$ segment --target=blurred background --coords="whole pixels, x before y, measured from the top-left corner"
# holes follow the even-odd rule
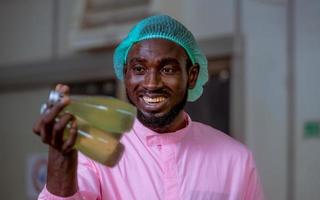
[[[319,82],[320,68],[319,62],[320,54],[320,1],[316,0],[151,0],[16,0],[0,0],[0,135],[0,187],[1,199],[24,200],[33,200],[45,182],[47,148],[32,132],[32,127],[38,116],[40,106],[47,98],[50,89],[57,83],[70,84],[73,94],[108,95],[125,99],[123,84],[115,79],[112,66],[112,53],[115,46],[134,24],[145,16],[162,13],[168,14],[182,22],[194,33],[209,61],[210,80],[205,88],[204,94],[198,102],[186,106],[193,119],[210,124],[246,144],[254,153],[268,200],[320,200],[320,86]]]

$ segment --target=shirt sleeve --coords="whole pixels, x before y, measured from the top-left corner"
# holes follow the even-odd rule
[[[262,186],[258,171],[253,157],[251,153],[250,154],[248,162],[247,180],[247,184],[245,192],[245,198],[243,199],[250,200],[265,200]]]
[[[46,187],[45,186],[39,195],[38,200],[83,200],[83,198],[80,193],[80,192],[75,193],[73,196],[67,197],[60,197],[53,194],[48,191]]]
[[[44,187],[42,191],[39,195],[38,200],[83,200],[87,199],[94,200],[100,200],[101,198],[99,175],[98,171],[97,171],[93,162],[80,153],[78,155],[78,168],[77,172],[78,184],[78,191],[73,195],[69,197],[60,197],[53,194],[48,191],[46,187]]]

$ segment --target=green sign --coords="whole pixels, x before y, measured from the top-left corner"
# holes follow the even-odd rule
[[[313,121],[309,121],[304,124],[304,137],[307,138],[320,138],[320,120],[319,122]]]

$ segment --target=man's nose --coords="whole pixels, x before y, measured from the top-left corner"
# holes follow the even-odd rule
[[[163,84],[160,73],[156,70],[150,70],[146,75],[144,81],[144,87],[147,89],[158,89],[158,88],[163,86]]]

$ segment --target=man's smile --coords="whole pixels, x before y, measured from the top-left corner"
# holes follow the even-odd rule
[[[160,103],[166,100],[166,97],[161,96],[159,97],[153,97],[143,96],[143,99],[145,103],[150,104],[155,104]]]
[[[169,98],[165,95],[161,95],[157,94],[156,96],[148,95],[144,95],[140,96],[140,105],[142,106],[141,109],[147,112],[161,112],[165,110],[166,110],[167,107],[166,104],[167,103]]]

